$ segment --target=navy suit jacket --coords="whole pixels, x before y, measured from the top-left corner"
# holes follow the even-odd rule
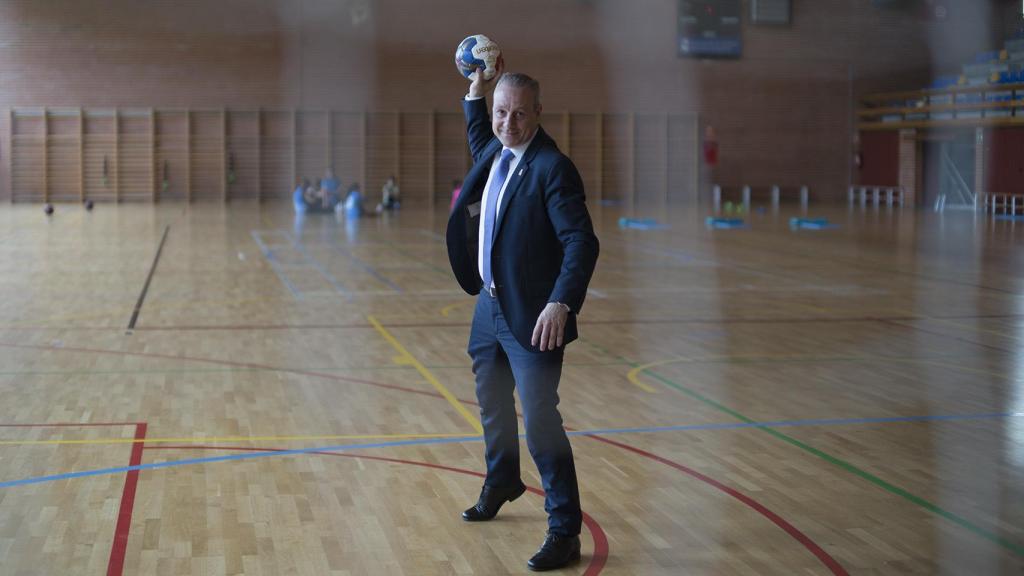
[[[498,212],[491,255],[491,268],[501,310],[517,341],[527,350],[538,350],[530,344],[537,317],[548,302],[562,302],[570,307],[564,342],[568,343],[577,337],[576,315],[582,307],[600,248],[586,206],[582,180],[572,161],[561,152],[541,127],[509,178]],[[483,287],[478,264],[479,222],[483,214],[482,196],[494,157],[503,147],[492,131],[485,98],[464,102],[468,140],[474,163],[464,181],[462,191],[450,215],[446,236],[449,259],[456,278],[467,293],[477,295]]]

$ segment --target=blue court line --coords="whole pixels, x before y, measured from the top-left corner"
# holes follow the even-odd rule
[[[462,436],[464,437],[415,439],[364,444],[350,444],[266,452],[236,454],[91,470],[36,477],[0,482],[0,488],[6,488],[86,477],[189,465],[303,454],[318,452],[338,452],[364,449],[385,448],[419,445],[434,445],[483,441],[483,436]],[[1024,417],[1024,412],[1004,412],[975,414],[866,418],[798,420],[756,422],[738,422],[652,427],[595,429],[590,430],[568,431],[568,436],[579,436],[680,431],[786,427],[799,426],[827,426],[882,423],[905,423],[935,421],[989,420],[1013,417]]]
[[[482,440],[481,436],[467,436],[451,438],[438,438],[385,442],[372,444],[352,444],[300,449],[286,450],[269,453],[249,453],[171,461],[83,471],[0,482],[0,488],[5,488],[93,476],[124,473],[132,471],[166,468],[180,466],[249,459],[274,455],[278,456],[304,454],[321,451],[337,452],[358,449],[365,449],[424,444],[442,444]]]
[[[301,299],[301,295],[283,272],[281,268],[281,265],[273,254],[273,252],[262,240],[259,232],[255,230],[251,230],[251,235],[261,252],[268,261],[272,269],[282,282],[289,290],[296,299]]]
[[[347,257],[351,260],[358,266],[397,292],[400,293],[405,292],[399,286],[381,274],[371,266],[367,264],[350,252],[341,247],[333,237],[331,240],[331,248],[335,251]]]
[[[316,271],[322,275],[335,289],[347,299],[351,300],[352,296],[344,287],[342,287],[335,277],[328,272],[320,263],[307,252],[301,242],[290,234],[286,232],[281,232],[285,237],[289,239],[292,244],[296,249]]]

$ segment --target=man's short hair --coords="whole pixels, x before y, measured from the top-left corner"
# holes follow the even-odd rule
[[[530,76],[522,73],[510,72],[506,72],[501,75],[497,81],[496,88],[503,86],[508,86],[514,88],[527,88],[533,92],[535,99],[535,106],[540,106],[540,86],[539,82]]]

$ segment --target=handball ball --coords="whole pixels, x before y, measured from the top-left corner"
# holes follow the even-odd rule
[[[485,80],[490,80],[495,76],[497,69],[497,64],[501,49],[495,43],[484,35],[478,34],[467,37],[459,44],[455,54],[455,61],[457,68],[462,75],[468,78],[478,68],[483,68],[483,76]]]

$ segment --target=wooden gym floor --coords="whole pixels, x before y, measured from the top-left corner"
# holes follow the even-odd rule
[[[287,204],[98,205],[92,213],[64,204],[48,219],[38,205],[0,208],[0,574],[411,574],[522,574],[546,527],[539,490],[507,506],[493,523],[467,525],[458,516],[478,495],[484,465],[466,343],[473,300],[460,292],[449,272],[442,235],[445,215],[413,211],[351,223],[313,214],[298,222]],[[1024,557],[1024,224],[959,213],[813,208],[841,227],[822,231],[790,231],[787,212],[749,215],[750,229],[707,230],[699,213],[672,212],[669,230],[620,230],[618,208],[593,208],[603,251],[581,321],[582,339],[568,348],[561,390],[563,415],[572,432],[586,518],[583,561],[565,574],[1022,574]],[[525,482],[540,486],[533,462],[524,462]]]

